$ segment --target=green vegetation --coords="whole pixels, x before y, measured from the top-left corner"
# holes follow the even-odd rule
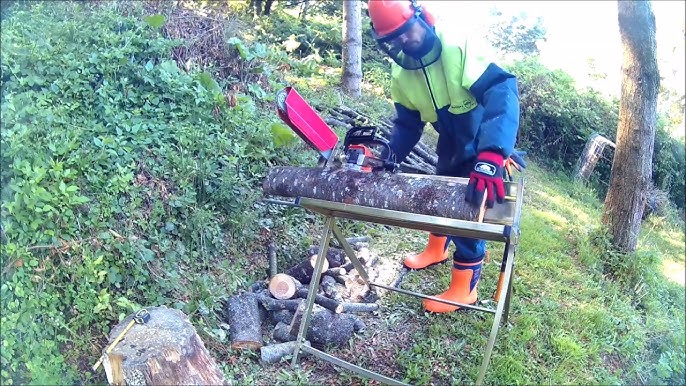
[[[279,247],[279,267],[295,261],[316,235],[321,220],[304,210],[269,206],[261,202],[261,182],[269,166],[313,164],[315,154],[293,138],[273,111],[273,92],[291,83],[313,104],[324,108],[342,103],[379,118],[389,115],[387,65],[365,40],[365,99],[355,102],[336,91],[339,77],[340,22],[312,13],[307,23],[298,23],[278,8],[270,18],[243,23],[235,12],[232,27],[220,35],[227,44],[228,76],[219,67],[178,64],[173,53],[194,43],[164,36],[172,9],[152,12],[142,3],[41,2],[15,5],[3,10],[1,159],[2,207],[1,363],[0,384],[48,384],[103,383],[105,374],[91,372],[112,326],[140,306],[165,304],[187,313],[231,381],[244,384],[351,383],[355,379],[317,363],[293,370],[285,363],[266,368],[251,354],[231,351],[219,316],[222,299],[266,275],[266,243],[273,240]],[[520,145],[535,157],[529,168],[510,324],[501,330],[487,377],[489,383],[684,384],[684,286],[669,280],[664,267],[685,265],[683,221],[673,209],[645,220],[638,252],[629,256],[615,254],[599,226],[601,204],[596,190],[572,183],[568,172],[591,130],[612,136],[617,115],[612,104],[589,92],[577,94],[570,78],[529,61],[515,64],[512,70],[521,75],[524,110]],[[384,351],[389,358],[378,371],[393,373],[411,383],[464,384],[474,381],[492,319],[469,311],[445,316],[423,315],[418,302],[395,294],[383,299],[384,330],[374,332],[388,337]],[[683,197],[684,145],[660,133],[656,147],[656,185],[676,198]],[[344,223],[345,232],[373,235],[371,247],[395,259],[422,247],[423,233],[356,223]],[[448,269],[439,266],[407,275],[405,288],[437,293],[447,285]],[[493,292],[503,247],[493,244],[481,287],[482,298]],[[365,343],[372,331],[350,343],[363,353],[356,358],[374,369],[376,355]],[[560,146],[540,146],[554,139]]]

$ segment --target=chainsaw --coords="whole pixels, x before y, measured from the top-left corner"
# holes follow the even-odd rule
[[[355,126],[347,131],[341,146],[337,135],[295,89],[289,86],[277,92],[276,99],[278,116],[305,142],[320,154],[319,165],[326,168],[339,167],[365,172],[387,171],[394,172],[399,168],[388,142],[377,134],[377,128],[370,126]]]

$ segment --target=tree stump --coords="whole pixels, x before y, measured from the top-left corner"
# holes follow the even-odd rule
[[[105,357],[103,363],[109,384],[114,385],[224,385],[228,384],[223,373],[209,353],[186,315],[177,310],[163,306],[147,308],[151,317],[146,324],[134,324],[126,333],[121,341]],[[130,315],[112,329],[109,337],[111,342],[122,332],[134,316]]]

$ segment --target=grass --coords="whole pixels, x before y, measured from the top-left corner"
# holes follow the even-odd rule
[[[58,290],[37,298],[18,284],[33,282],[39,276],[19,277],[2,288],[17,296],[8,315],[33,322],[17,328],[17,341],[3,328],[3,379],[23,379],[12,373],[25,364],[32,382],[79,383],[104,382],[104,374],[83,373],[97,358],[106,341],[103,332],[117,323],[116,316],[131,312],[141,304],[165,304],[185,311],[232,384],[305,384],[358,385],[377,384],[318,360],[304,357],[299,368],[291,368],[289,358],[276,365],[261,365],[257,354],[231,350],[218,311],[221,299],[245,288],[252,280],[263,277],[266,269],[265,246],[268,240],[278,245],[279,268],[300,259],[302,251],[317,240],[322,219],[300,209],[270,207],[253,201],[260,187],[241,184],[247,178],[257,178],[252,166],[283,162],[263,153],[270,137],[258,137],[259,128],[275,120],[273,106],[266,98],[257,100],[256,112],[232,113],[225,129],[213,131],[219,141],[197,139],[194,123],[174,131],[180,153],[165,147],[170,158],[160,165],[157,158],[143,157],[157,179],[148,181],[141,169],[131,173],[135,184],[104,166],[83,162],[90,179],[82,181],[84,189],[113,200],[93,204],[86,228],[100,230],[91,251],[77,245],[54,254],[32,255],[20,242],[6,267],[32,266],[48,262],[78,261],[71,269],[59,271],[75,283],[87,283],[89,291],[102,288],[90,281],[90,270],[96,270],[95,255],[109,251],[110,279],[133,287],[111,304],[107,317],[91,311],[101,300],[83,295],[70,313],[81,310],[81,319],[67,315],[58,322],[80,327],[66,336],[37,316],[66,295]],[[602,205],[594,191],[575,183],[563,173],[542,169],[532,160],[526,170],[526,190],[509,323],[500,330],[486,380],[487,384],[684,384],[684,226],[675,216],[651,217],[644,223],[637,252],[626,257],[613,252],[599,228]],[[380,373],[415,384],[471,384],[476,378],[493,317],[472,311],[441,315],[425,314],[418,299],[392,293],[381,298],[382,310],[367,320],[368,329],[331,353]],[[365,97],[354,101],[339,90],[336,67],[320,64],[283,74],[313,106],[334,106],[342,104],[377,118],[386,118],[393,110],[380,85],[387,85],[387,75],[377,67],[365,68]],[[396,261],[425,247],[426,233],[349,221],[340,222],[345,235],[368,234],[372,239],[370,248],[383,258]],[[195,158],[181,152],[210,146],[210,154],[223,154],[235,147],[228,167],[206,177],[209,182],[220,182],[213,201],[199,206],[191,178],[200,163],[211,167],[215,157]],[[406,274],[402,288],[433,294],[441,292],[449,285],[449,263]],[[481,300],[493,294],[499,272],[503,244],[490,243],[491,260],[484,267],[480,290]],[[161,257],[137,268],[118,264],[135,253],[134,241],[141,240]],[[300,144],[290,148],[290,163],[315,162],[315,154]],[[249,146],[243,151],[227,133],[250,127]],[[34,350],[29,358],[8,354],[7,348],[40,346],[45,350],[38,355]],[[113,186],[111,195],[104,195],[91,181],[97,177]],[[26,336],[47,329],[46,336],[26,345]],[[65,154],[86,150],[56,141]],[[52,348],[66,340],[70,343],[60,347],[66,358],[56,357]],[[435,144],[436,135],[427,129],[422,140]],[[84,286],[59,281],[59,285],[73,285],[75,294],[82,294]],[[132,203],[124,206],[119,197],[128,190]],[[120,218],[130,216],[135,226],[121,223]],[[109,237],[114,228],[127,237]],[[93,217],[118,220],[99,224]],[[82,132],[65,130],[66,134],[79,138]],[[62,315],[64,310],[55,308],[49,316]],[[128,216],[110,216],[110,212],[119,210]],[[70,372],[72,378],[49,378]],[[124,292],[102,285],[118,296]],[[127,274],[145,276],[116,279]],[[139,136],[142,142],[149,140],[148,134]],[[273,149],[286,159],[286,151]],[[19,366],[7,370],[6,362]],[[125,261],[140,264],[140,258]]]

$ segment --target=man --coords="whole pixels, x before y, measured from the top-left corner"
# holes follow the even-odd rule
[[[372,24],[372,33],[380,48],[393,59],[391,94],[396,111],[390,146],[397,162],[401,162],[419,140],[426,122],[430,122],[439,134],[437,149],[437,174],[470,178],[465,200],[475,206],[481,205],[485,193],[488,207],[504,200],[503,169],[507,158],[513,154],[519,120],[519,105],[516,78],[493,63],[484,58],[475,42],[469,41],[462,35],[450,34],[435,28],[435,18],[414,0],[369,0],[368,9]],[[427,248],[423,253],[405,259],[404,264],[411,269],[421,269],[448,259],[448,246],[451,241],[457,246],[453,258],[452,278],[449,289],[436,297],[464,304],[474,304],[477,299],[477,287],[485,251],[485,241],[472,239],[431,234]],[[425,310],[432,312],[452,312],[460,307],[425,299],[423,303]]]

